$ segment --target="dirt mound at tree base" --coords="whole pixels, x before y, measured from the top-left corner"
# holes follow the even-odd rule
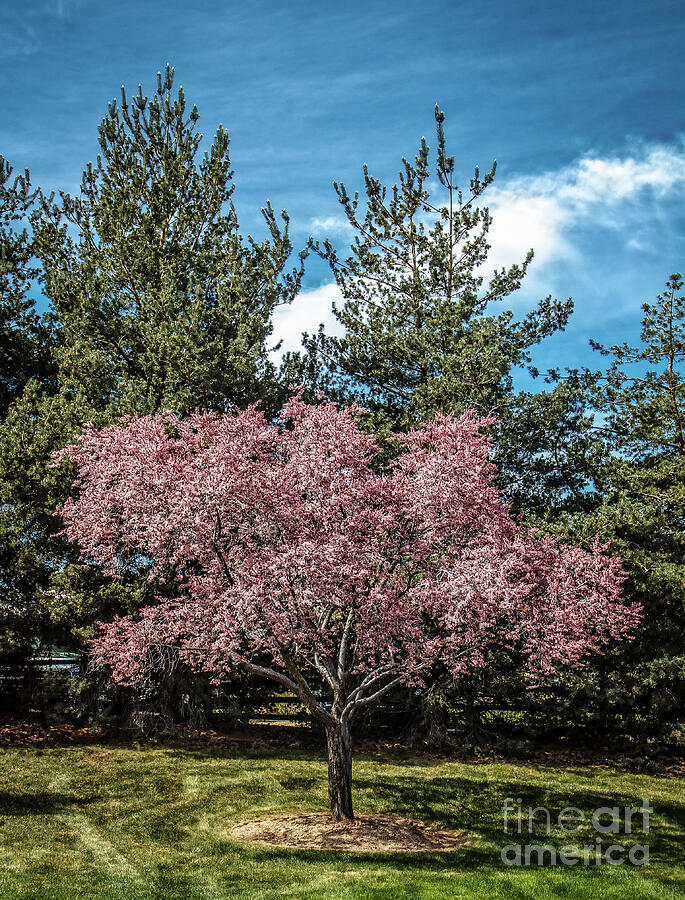
[[[269,816],[235,824],[229,829],[228,836],[237,840],[282,847],[307,849],[344,850],[359,852],[400,852],[445,851],[463,848],[468,842],[465,835],[434,825],[418,821],[385,815],[360,815],[352,821],[336,821],[327,814],[312,813],[308,814]]]

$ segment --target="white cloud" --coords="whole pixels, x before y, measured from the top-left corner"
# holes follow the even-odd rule
[[[315,233],[321,233],[324,238],[332,234],[347,237],[351,236],[354,230],[348,219],[341,216],[332,215],[322,218],[317,217],[312,219],[311,226]]]
[[[340,290],[336,284],[329,284],[313,290],[300,292],[290,305],[278,307],[274,312],[273,321],[274,328],[272,338],[274,343],[282,341],[281,347],[270,354],[277,363],[285,352],[301,350],[301,340],[303,331],[312,334],[316,332],[320,323],[324,324],[326,333],[330,335],[341,334],[342,328],[332,313],[332,303],[341,304],[342,298]]]
[[[567,167],[540,175],[513,179],[501,186],[494,185],[489,192],[487,202],[493,216],[490,238],[492,247],[489,263],[499,268],[521,260],[532,246],[535,251],[535,269],[539,272],[542,267],[560,259],[575,260],[580,255],[573,241],[580,229],[586,233],[598,228],[624,233],[626,246],[645,249],[648,245],[649,205],[668,197],[685,194],[685,145],[650,145],[623,157],[600,158],[587,156]]]
[[[534,294],[553,292],[558,268],[564,264],[574,272],[574,290],[583,276],[597,278],[607,266],[602,260],[607,232],[618,238],[628,252],[636,256],[638,266],[642,255],[659,247],[663,238],[665,205],[685,196],[685,144],[642,146],[625,155],[603,158],[588,155],[566,167],[539,175],[514,178],[500,185],[496,182],[484,197],[494,218],[489,237],[492,247],[487,264],[487,271],[522,261],[531,246],[535,251],[535,259],[525,283],[525,289]],[[285,351],[301,349],[301,332],[314,333],[322,322],[328,334],[340,334],[342,329],[332,314],[331,303],[343,301],[338,286],[331,284],[299,294],[291,305],[277,309],[274,316],[274,341],[283,340],[282,348],[271,355],[277,362]],[[337,215],[313,220],[312,225],[324,232],[348,241],[351,228],[347,220]],[[586,253],[589,239],[597,251],[591,259]]]

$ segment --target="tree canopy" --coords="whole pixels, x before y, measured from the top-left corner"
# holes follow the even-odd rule
[[[35,256],[35,249],[29,218],[40,198],[39,190],[32,188],[29,171],[15,176],[9,162],[0,155],[0,419],[5,416],[11,403],[20,395],[26,383],[31,379],[47,382],[54,374],[54,367],[50,352],[52,336],[49,324],[36,310],[35,301],[30,295],[40,271]]]
[[[329,793],[334,815],[351,817],[349,722],[357,709],[375,701],[398,684],[420,683],[437,657],[455,674],[486,663],[485,649],[503,645],[518,648],[532,673],[551,672],[558,664],[574,665],[611,639],[629,635],[640,619],[637,607],[622,605],[620,565],[596,544],[589,551],[560,544],[550,537],[539,538],[515,522],[496,488],[481,421],[468,411],[460,417],[439,416],[399,436],[404,450],[384,471],[374,468],[379,443],[360,427],[355,408],[337,409],[331,402],[309,405],[296,396],[284,406],[279,423],[272,425],[254,406],[236,414],[198,413],[182,420],[169,414],[125,419],[105,429],[89,428],[78,442],[57,454],[57,461],[70,460],[77,465],[76,496],[64,505],[65,533],[110,574],[119,576],[134,567],[152,578],[174,578],[178,597],[144,609],[140,618],[114,619],[97,642],[96,657],[112,666],[119,681],[136,680],[144,670],[151,649],[172,645],[191,664],[220,676],[237,667],[287,686],[326,728],[329,741]]]

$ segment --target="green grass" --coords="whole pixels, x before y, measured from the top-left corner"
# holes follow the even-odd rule
[[[640,898],[685,898],[685,789],[677,780],[591,768],[564,769],[519,763],[465,763],[407,754],[382,757],[361,754],[355,761],[355,802],[358,811],[382,811],[435,821],[470,834],[470,845],[459,852],[443,854],[370,854],[261,848],[231,842],[225,831],[231,820],[269,811],[325,810],[326,772],[322,755],[294,748],[240,753],[178,747],[97,745],[45,749],[10,747],[0,750],[0,897],[9,900],[73,900],[77,898],[203,898],[484,898]],[[649,835],[612,836],[604,843],[650,843],[649,866],[507,867],[499,860],[500,848],[516,839],[503,833],[502,804],[505,797],[522,798],[524,806],[545,806],[558,813],[565,806],[576,806],[589,815],[598,806],[637,805],[647,796],[654,808]],[[549,837],[539,831],[530,843],[595,843],[591,826],[572,838],[555,828]]]

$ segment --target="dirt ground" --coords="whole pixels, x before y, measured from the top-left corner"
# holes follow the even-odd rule
[[[349,850],[357,852],[421,852],[451,851],[467,846],[466,835],[430,824],[398,817],[360,814],[354,821],[335,821],[327,814],[299,814],[263,817],[233,825],[228,832],[229,837],[236,840],[283,847],[303,849]]]

